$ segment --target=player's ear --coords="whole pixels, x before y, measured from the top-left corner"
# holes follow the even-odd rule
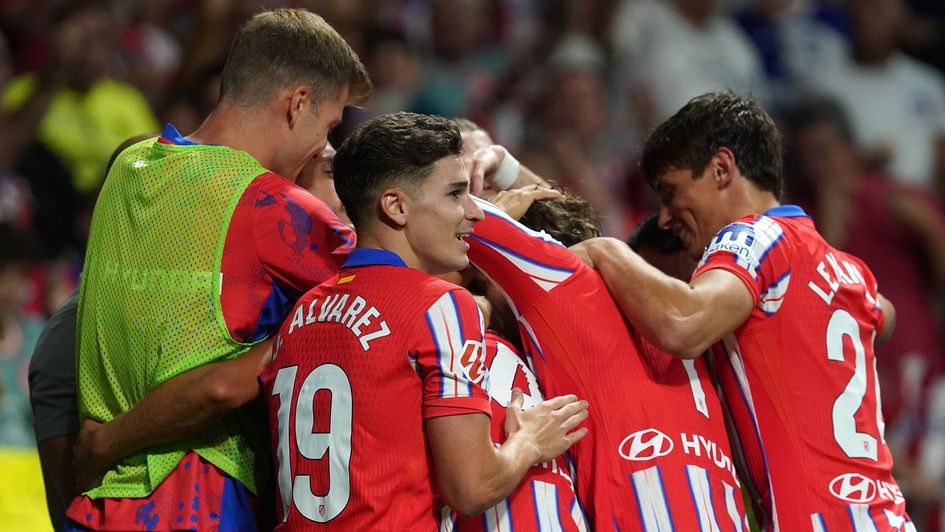
[[[407,223],[408,203],[408,196],[401,190],[395,188],[391,188],[384,191],[381,195],[379,201],[379,207],[384,218],[391,224],[398,227],[403,227]]]
[[[718,189],[726,188],[729,185],[737,170],[734,153],[728,148],[723,146],[719,148],[710,160],[709,166],[714,180]]]
[[[285,106],[287,123],[290,129],[294,129],[297,125],[303,113],[310,111],[306,108],[311,104],[311,99],[312,95],[310,89],[304,85],[298,85],[283,92],[284,96],[280,99]]]

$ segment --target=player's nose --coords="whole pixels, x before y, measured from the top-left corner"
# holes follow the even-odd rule
[[[669,229],[672,218],[668,208],[662,204],[659,210],[658,221],[658,227],[665,230]]]
[[[484,212],[476,201],[473,200],[472,196],[467,194],[466,199],[467,199],[465,209],[465,219],[474,223],[480,221],[484,218]]]

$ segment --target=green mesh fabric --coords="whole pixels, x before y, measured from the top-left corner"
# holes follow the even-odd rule
[[[78,394],[81,417],[107,421],[128,410],[159,384],[194,367],[239,356],[250,347],[233,340],[225,326],[220,304],[222,250],[228,224],[238,200],[253,178],[267,171],[247,153],[220,146],[184,146],[161,144],[152,139],[130,146],[116,159],[95,208],[81,287],[78,316]],[[224,418],[187,440],[149,449],[124,459],[107,473],[101,486],[86,493],[90,498],[145,498],[173,470],[187,451],[192,449],[254,492],[263,485],[267,452],[260,422],[244,411]]]

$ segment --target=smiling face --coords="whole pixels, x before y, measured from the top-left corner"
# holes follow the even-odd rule
[[[695,178],[691,170],[672,169],[667,171],[656,180],[656,189],[659,194],[661,203],[659,222],[660,228],[669,229],[681,239],[689,256],[695,260],[699,260],[710,241],[726,224],[724,220],[724,204],[715,179],[713,165],[709,164],[701,176]]]
[[[469,193],[469,181],[460,157],[448,156],[435,162],[433,173],[423,181],[418,191],[407,199],[408,219],[404,229],[406,238],[416,260],[407,261],[410,266],[433,275],[459,270],[468,267],[467,251],[470,247],[462,238],[473,232],[473,224],[483,218],[483,212],[473,200]]]

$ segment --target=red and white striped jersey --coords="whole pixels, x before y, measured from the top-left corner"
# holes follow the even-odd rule
[[[515,490],[505,499],[485,512],[474,517],[458,519],[456,525],[457,532],[575,532],[587,530],[582,510],[574,492],[569,462],[565,455],[532,467]],[[534,374],[524,363],[516,348],[492,332],[486,332],[485,339],[486,354],[485,362],[490,378],[489,392],[492,409],[491,431],[493,441],[498,445],[505,440],[504,422],[513,387],[522,390],[524,395],[523,408],[527,409],[540,403],[543,398]]]
[[[761,215],[748,215],[720,231],[707,249],[694,278],[711,269],[723,269],[741,278],[757,303],[748,320],[715,349],[720,376],[755,484],[761,489],[776,530],[854,531],[913,530],[900,490],[892,476],[892,458],[884,440],[873,341],[884,320],[877,298],[877,283],[865,263],[826,244],[811,220],[799,207],[786,205],[774,208]]]
[[[684,362],[643,344],[635,337],[597,272],[585,266],[576,256],[544,233],[531,231],[486,202],[479,201],[485,216],[468,239],[470,261],[503,290],[518,318],[529,365],[533,367],[542,390],[548,397],[572,393],[589,402],[588,435],[570,450],[576,464],[575,489],[594,530],[698,530],[747,531],[739,482],[735,475],[721,408],[703,360]]]
[[[279,331],[274,358],[261,375],[270,413],[270,427],[277,471],[279,530],[304,529],[433,531],[453,525],[450,511],[439,496],[424,430],[424,419],[459,414],[491,413],[487,394],[479,385],[487,386],[488,373],[483,363],[483,327],[481,314],[472,296],[463,289],[405,266],[398,256],[383,250],[355,249],[338,275],[304,295]]]

